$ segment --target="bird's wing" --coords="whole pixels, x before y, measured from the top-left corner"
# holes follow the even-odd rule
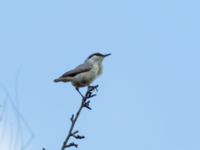
[[[62,75],[61,78],[66,77],[70,77],[68,76],[72,77],[79,73],[86,72],[90,70],[91,70],[92,66],[92,65],[88,63],[84,63],[78,66],[74,69],[67,72]]]

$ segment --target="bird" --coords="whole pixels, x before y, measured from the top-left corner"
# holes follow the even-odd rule
[[[91,83],[102,73],[103,65],[102,67],[102,62],[106,57],[111,55],[111,53],[105,54],[104,54],[97,52],[98,53],[94,53],[88,56],[87,58],[84,62],[73,69],[66,72],[58,78],[53,81],[56,82],[62,82],[66,83],[67,82],[71,82],[71,83],[79,93],[80,94],[82,95],[80,91],[79,92],[79,88],[86,87],[86,85],[89,89],[91,87],[96,88],[93,86],[91,86]]]

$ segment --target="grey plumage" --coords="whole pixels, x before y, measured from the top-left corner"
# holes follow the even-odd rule
[[[61,76],[53,81],[56,82],[71,82],[73,86],[74,86],[77,88],[81,87],[88,86],[96,79],[96,77],[100,75],[102,71],[102,63],[103,59],[112,54],[108,54],[104,55],[100,53],[96,53],[92,54],[86,59],[84,63],[69,71],[65,73]]]
[[[57,79],[54,80],[54,82],[60,82],[61,81],[66,82],[69,81],[65,79],[67,78],[70,78],[71,76],[71,78],[77,75],[77,74],[89,71],[92,69],[92,65],[89,63],[84,63],[80,65],[73,69],[69,71],[68,71],[61,76]]]

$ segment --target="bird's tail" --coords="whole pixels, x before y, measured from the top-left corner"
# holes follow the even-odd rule
[[[59,78],[57,79],[55,79],[54,82],[59,82],[63,81]]]
[[[71,77],[65,78],[62,77],[55,79],[54,82],[68,82],[72,80],[72,78]]]

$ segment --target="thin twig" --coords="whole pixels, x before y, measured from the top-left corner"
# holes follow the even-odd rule
[[[73,143],[75,142],[69,143],[68,144],[70,137],[74,137],[76,139],[82,139],[86,137],[84,136],[77,135],[79,131],[73,131],[75,125],[80,114],[83,109],[83,108],[87,108],[87,109],[91,110],[91,107],[89,106],[90,102],[89,99],[95,96],[96,96],[96,94],[92,94],[95,89],[97,92],[98,85],[95,86],[93,86],[89,88],[88,89],[84,96],[78,91],[82,98],[81,104],[77,112],[71,116],[70,121],[71,119],[71,126],[67,135],[63,143],[61,150],[65,150],[67,148],[72,147],[76,147],[77,149],[78,145],[78,144]]]

